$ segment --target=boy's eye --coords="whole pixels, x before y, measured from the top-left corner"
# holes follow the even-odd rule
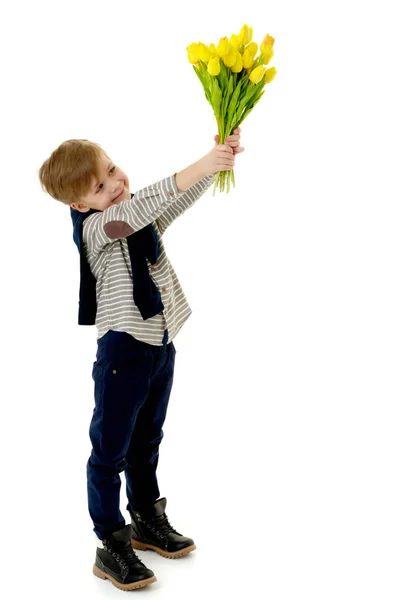
[[[111,172],[115,170],[116,167],[114,165],[110,170],[109,172],[111,173]],[[100,185],[96,191],[95,193],[97,194],[98,191],[103,184],[100,184]]]

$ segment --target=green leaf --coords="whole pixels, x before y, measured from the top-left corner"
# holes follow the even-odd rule
[[[212,105],[212,101],[210,93],[208,90],[209,89],[204,88],[205,96],[207,100],[210,104],[211,105]]]
[[[245,95],[238,103],[236,113],[234,120],[236,121],[240,116],[245,108],[252,103],[262,89],[265,85],[263,79],[257,84],[253,84],[250,82],[249,86]]]
[[[242,83],[241,92],[238,101],[240,103],[242,101],[246,94],[249,86],[249,83],[251,83],[247,76],[240,80]]]
[[[258,101],[259,101],[260,97],[264,94],[265,90],[265,89],[263,90],[259,90],[257,93],[251,100],[247,106],[246,109],[246,111],[248,107],[249,109],[253,108]]]
[[[233,81],[234,79],[233,74],[231,74],[228,83],[227,88],[224,95],[223,102],[222,100],[221,114],[224,120],[225,120],[226,112],[227,107],[232,95],[233,89]]]
[[[193,69],[197,76],[200,80],[202,82],[203,82],[203,78],[201,72],[200,73],[200,69],[197,68],[193,65],[192,64],[193,68]]]
[[[212,79],[212,89],[211,93],[212,101],[212,106],[214,110],[214,113],[217,119],[218,120],[220,116],[221,102],[222,98],[222,93],[217,80],[214,76]]]
[[[203,62],[200,62],[200,68],[198,69],[193,66],[193,68],[201,83],[202,84],[207,101],[211,104],[212,103],[211,98],[211,94],[209,88],[209,78],[207,70]]]
[[[227,125],[226,129],[229,136],[230,128],[230,123],[237,107],[237,102],[240,92],[241,86],[241,82],[239,82],[236,87],[232,95],[232,97],[229,103],[226,120],[226,125]]]
[[[221,90],[225,90],[227,88],[228,84],[228,75],[227,71],[228,69],[221,59],[220,62],[221,67],[220,74],[220,84]]]
[[[240,126],[240,125],[248,115],[253,109],[260,99],[265,92],[265,90],[263,90],[251,106],[247,107],[237,122],[235,122],[233,129],[235,129]]]
[[[205,77],[204,73],[201,68],[198,69],[193,66],[193,68],[202,85],[204,89],[205,95],[208,101],[211,102],[211,97],[208,88],[208,84]]]
[[[257,94],[261,88],[266,84],[264,83],[262,79],[258,84],[252,84],[250,81],[250,85],[244,97],[241,102],[241,105],[243,105],[243,107],[249,103]]]

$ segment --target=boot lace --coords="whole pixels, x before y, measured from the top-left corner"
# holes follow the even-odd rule
[[[166,515],[165,514],[154,518],[154,526],[159,529],[165,534],[170,533],[168,532],[178,533],[172,526],[169,521]]]
[[[116,548],[108,547],[107,550],[116,560],[121,566],[128,568],[136,563],[141,562],[139,558],[134,551],[132,547],[129,541],[125,546]]]

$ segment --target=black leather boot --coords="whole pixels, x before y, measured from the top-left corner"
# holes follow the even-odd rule
[[[139,550],[145,550],[150,549],[167,558],[177,558],[183,556],[196,549],[196,547],[192,539],[184,536],[179,533],[171,526],[165,513],[166,502],[166,498],[160,498],[154,505],[142,510],[139,512],[132,509],[128,503],[127,508],[131,514],[132,522],[132,547]]]
[[[132,529],[130,523],[123,528],[111,534],[107,538],[102,540],[103,544],[103,548],[97,548],[95,563],[93,567],[93,573],[98,577],[102,579],[109,579],[113,585],[122,590],[132,590],[143,587],[156,581],[154,573],[143,564],[135,553],[132,547],[131,542]]]

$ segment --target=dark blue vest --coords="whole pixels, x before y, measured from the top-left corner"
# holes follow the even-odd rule
[[[133,299],[144,320],[148,319],[163,311],[164,307],[159,291],[149,273],[146,257],[152,265],[156,263],[159,254],[158,237],[151,223],[129,236],[127,236],[127,240],[131,262],[133,282]],[[96,290],[96,280],[91,270],[85,254],[82,250],[82,237],[83,221],[92,214],[96,212],[102,212],[92,208],[88,212],[83,213],[70,207],[71,216],[73,225],[73,239],[77,246],[80,256],[80,279],[78,325],[94,325],[97,311]],[[131,198],[135,195],[131,193]]]

